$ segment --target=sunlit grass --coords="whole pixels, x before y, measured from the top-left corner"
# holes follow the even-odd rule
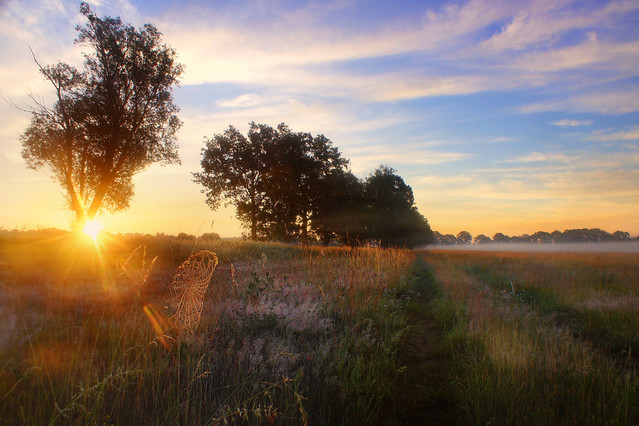
[[[0,396],[0,414],[5,424],[187,424],[244,423],[305,424],[366,423],[390,414],[391,400],[401,382],[396,363],[397,337],[406,326],[402,311],[406,300],[395,296],[412,283],[405,279],[415,255],[407,250],[308,248],[240,241],[206,242],[158,236],[115,237],[103,233],[99,244],[87,244],[72,236],[55,240],[21,237],[0,239],[0,258],[4,266],[0,291]],[[189,255],[203,249],[214,250],[220,261],[205,297],[199,325],[193,334],[175,334],[165,307],[172,275]]]

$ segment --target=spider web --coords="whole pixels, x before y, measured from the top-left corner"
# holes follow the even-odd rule
[[[218,259],[215,253],[207,250],[204,250],[190,256],[178,269],[169,286],[171,296],[170,303],[175,306],[175,312],[171,317],[173,321],[180,331],[187,331],[193,334],[199,324],[203,305],[203,300],[215,269],[218,264]]]

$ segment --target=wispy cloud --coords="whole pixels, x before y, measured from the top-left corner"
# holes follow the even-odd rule
[[[592,133],[585,138],[586,140],[610,142],[611,141],[639,141],[639,125],[627,129],[618,131],[614,130],[603,131],[599,130]]]
[[[224,20],[224,14],[204,9],[193,19],[193,5],[187,4],[182,13],[191,17],[188,21],[179,19],[173,14],[161,23],[167,36],[188,66],[184,84],[199,84],[209,82],[248,82],[279,87],[294,93],[320,93],[335,96],[351,96],[374,102],[437,96],[468,94],[486,91],[542,86],[558,80],[553,75],[568,69],[599,68],[604,67],[620,74],[613,78],[637,74],[639,44],[635,41],[619,42],[609,39],[601,42],[592,29],[610,25],[610,18],[621,10],[633,9],[632,3],[581,11],[569,2],[532,1],[526,4],[480,0],[472,0],[460,5],[450,4],[436,10],[425,10],[422,25],[393,22],[377,22],[367,31],[354,31],[336,27],[312,14],[313,4],[256,26],[244,26],[246,19]],[[382,70],[364,75],[335,69],[331,66],[369,58],[380,58],[395,55],[409,55],[417,58],[434,54],[451,70],[445,75],[437,75],[439,67],[409,67],[398,70]],[[565,34],[576,30],[591,31],[582,43],[571,44],[561,41]],[[492,26],[502,24],[502,29],[487,39],[477,35]],[[522,53],[513,56],[512,50]]]
[[[564,119],[563,119],[551,122],[553,125],[562,127],[566,127],[587,126],[592,125],[592,120],[584,120]]]
[[[559,99],[539,102],[526,105],[519,108],[523,113],[533,113],[551,111],[582,112],[593,112],[605,114],[624,114],[639,111],[639,90],[635,89],[629,87],[627,91],[613,91],[609,92],[597,91],[593,91],[589,93],[576,94],[572,93],[567,96],[563,96]]]
[[[579,158],[579,156],[570,156],[560,152],[549,152],[547,153],[533,152],[531,153],[513,160],[508,160],[508,162],[529,163],[568,163],[573,162]]]

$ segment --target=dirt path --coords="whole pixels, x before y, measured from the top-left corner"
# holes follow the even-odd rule
[[[418,274],[419,280],[426,280],[420,284],[424,291],[417,300],[418,307],[411,312],[409,317],[410,329],[404,336],[400,343],[399,356],[400,365],[407,365],[411,386],[406,392],[407,399],[404,403],[407,409],[399,419],[399,424],[410,425],[448,425],[453,424],[451,413],[451,402],[448,395],[447,384],[449,364],[448,353],[446,349],[442,347],[442,331],[430,310],[430,306],[435,295],[434,287],[428,274]]]

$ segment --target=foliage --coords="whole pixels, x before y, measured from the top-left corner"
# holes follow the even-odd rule
[[[133,194],[133,176],[155,163],[170,164],[179,162],[175,135],[181,124],[176,114],[178,110],[172,99],[172,89],[182,72],[182,66],[175,62],[175,51],[161,42],[161,34],[153,25],[147,24],[141,29],[122,24],[119,18],[98,18],[85,2],[79,9],[88,21],[84,27],[78,26],[77,42],[91,49],[86,55],[82,71],[64,63],[43,67],[36,60],[41,72],[54,88],[57,100],[52,109],[39,104],[33,109],[31,122],[21,137],[23,149],[22,154],[29,167],[38,169],[46,165],[51,169],[54,178],[62,187],[78,224],[94,218],[101,209],[116,211],[127,208]]]
[[[413,247],[430,243],[433,238],[433,234],[427,221],[418,211],[414,203],[414,198],[412,190],[392,168],[385,166],[379,166],[366,180],[364,186],[365,200],[371,211],[371,217],[368,224],[369,229],[368,237],[380,241],[385,246]]]
[[[272,147],[277,130],[265,125],[258,125],[252,121],[247,138],[231,125],[223,134],[218,134],[206,142],[206,148],[201,150],[203,157],[201,163],[203,171],[199,173],[194,173],[194,181],[203,185],[207,204],[213,209],[218,209],[223,199],[229,199],[231,203],[235,205],[238,217],[243,224],[250,229],[250,235],[253,240],[264,234],[264,225],[259,216],[260,211],[265,207],[267,195],[267,176],[273,167],[271,155]]]
[[[193,173],[195,182],[203,185],[207,203],[213,209],[217,209],[225,198],[235,205],[238,218],[249,231],[251,239],[264,239],[289,242],[321,241],[326,245],[336,239],[345,244],[382,240],[382,244],[411,247],[432,241],[432,232],[426,220],[416,209],[411,188],[389,167],[381,166],[362,182],[347,170],[348,162],[324,135],[313,136],[309,133],[291,131],[283,122],[276,128],[252,122],[246,137],[233,127],[207,141],[202,153],[202,172]]]
[[[472,235],[467,231],[462,231],[457,234],[457,240],[458,240],[460,244],[470,244],[472,241]]]
[[[531,243],[598,242],[625,241],[633,240],[628,232],[620,231],[616,231],[611,234],[598,228],[584,229],[569,229],[562,231],[556,230],[551,233],[543,231],[539,231],[531,235],[525,234],[518,236],[509,236],[499,232],[494,234],[492,240],[488,237],[482,234],[478,235],[474,240],[475,243],[521,243],[526,242]],[[466,231],[462,231],[456,236],[449,234],[444,235],[436,231],[434,234],[434,239],[435,243],[444,245],[449,244],[467,244],[473,241],[472,236]]]

